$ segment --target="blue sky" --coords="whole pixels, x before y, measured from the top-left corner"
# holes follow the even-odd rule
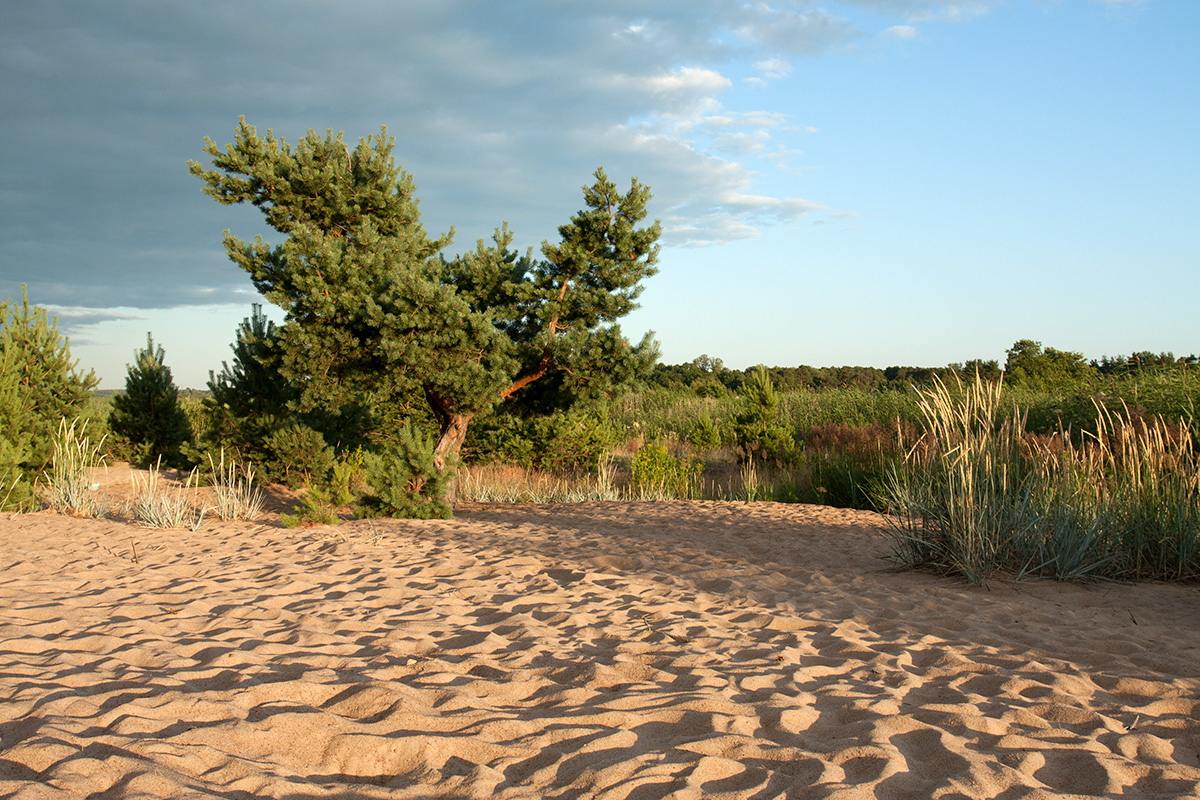
[[[247,276],[226,260],[221,230],[270,238],[253,207],[218,207],[186,171],[185,160],[202,158],[203,137],[230,142],[239,115],[294,142],[308,128],[342,130],[351,141],[388,125],[398,161],[416,180],[427,230],[457,229],[454,254],[508,220],[523,247],[549,239],[581,204],[580,188],[599,164],[620,184],[635,175],[656,193],[650,210],[665,226],[659,274],[647,282],[641,307],[622,326],[633,339],[653,329],[667,364],[713,355],[730,365],[938,365],[974,358],[996,358],[1021,337],[1095,358],[1139,350],[1200,352],[1200,54],[1200,4],[1187,0],[842,0],[761,3],[736,0],[570,2],[174,2],[170,0],[49,2],[0,6],[0,300],[29,286],[30,300],[55,310],[82,366],[95,368],[106,388],[122,387],[127,364],[152,330],[181,386],[199,387],[228,354],[235,328],[256,298]]]

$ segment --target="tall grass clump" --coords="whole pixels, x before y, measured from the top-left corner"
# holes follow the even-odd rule
[[[197,481],[196,472],[192,471],[184,483],[172,489],[161,484],[161,461],[148,471],[144,478],[135,472],[133,476],[134,496],[131,506],[132,517],[149,528],[186,528],[194,531],[199,528],[204,516],[204,510],[195,508],[188,498]]]
[[[1056,437],[1033,448],[1038,464],[1038,487],[1045,518],[1034,540],[1036,568],[1057,577],[1098,576],[1123,579],[1184,580],[1200,578],[1200,463],[1190,425],[1157,417],[1147,420],[1131,413],[1125,405],[1118,413],[1096,401],[1095,434],[1087,433],[1079,444],[1070,437]]]
[[[93,470],[103,465],[104,457],[102,452],[104,436],[94,445],[86,434],[87,424],[86,420],[77,430],[78,419],[69,424],[62,418],[54,441],[50,469],[44,473],[44,483],[47,503],[56,512],[78,517],[102,517],[110,507],[108,499],[97,492],[98,487],[93,483]]]
[[[528,467],[490,463],[460,467],[457,499],[472,502],[527,503],[570,503],[594,501],[610,501],[624,499],[627,494],[618,486],[612,456],[607,456],[599,460],[595,475],[589,473],[553,474]]]
[[[231,460],[227,465],[224,452],[222,448],[219,461],[215,461],[210,453],[208,457],[213,476],[213,486],[215,498],[215,512],[220,519],[228,521],[246,520],[251,521],[257,519],[261,514],[264,501],[262,490],[254,487],[254,470],[252,465],[239,465]]]
[[[1023,419],[1017,413],[1001,420],[1001,382],[988,383],[978,380],[971,386],[956,385],[954,392],[939,380],[929,390],[919,390],[918,406],[924,419],[925,431],[885,481],[886,502],[893,525],[889,538],[896,558],[908,566],[927,566],[961,575],[973,583],[982,583],[992,572],[1013,567],[1014,544],[1036,524],[1031,485],[1022,456]]]
[[[1057,579],[1200,579],[1200,466],[1190,425],[1154,418],[1148,421],[1124,408],[1118,413],[1095,401],[1095,430],[1074,438],[1066,428],[1053,435],[1034,435],[1027,432],[1023,411],[1001,412],[1001,385],[977,381],[973,386],[951,390],[941,383],[920,392],[926,430],[889,474],[883,495],[892,525],[888,536],[895,558],[905,565],[934,567],[980,584],[996,572],[1053,577]]]

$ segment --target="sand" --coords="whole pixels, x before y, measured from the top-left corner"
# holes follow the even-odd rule
[[[206,522],[198,531],[154,530],[119,521],[74,519],[45,512],[0,517],[0,795],[21,798],[145,797],[162,798],[816,798],[1180,798],[1200,795],[1200,587],[1172,585],[1088,585],[999,581],[984,589],[929,574],[894,571],[882,558],[881,517],[864,512],[764,503],[681,502],[466,506],[451,521],[352,521],[336,527],[289,530],[272,515],[257,523]]]

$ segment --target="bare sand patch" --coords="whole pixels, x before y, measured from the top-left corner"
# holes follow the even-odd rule
[[[933,575],[895,572],[881,558],[880,517],[866,512],[761,503],[681,502],[463,507],[451,521],[361,521],[307,530],[207,520],[196,533],[39,514],[0,517],[0,795],[20,797],[559,797],[563,798],[1184,797],[1200,795],[1200,587],[1171,585],[1067,585],[1040,581],[975,588]]]

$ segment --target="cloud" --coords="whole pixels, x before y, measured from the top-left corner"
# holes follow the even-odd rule
[[[804,132],[785,114],[734,101],[744,73],[764,82],[792,80],[791,60],[844,46],[864,36],[850,20],[821,8],[724,0],[677,2],[566,4],[547,0],[484,4],[455,0],[420,5],[373,0],[338,5],[316,0],[193,3],[182,0],[117,0],[100,4],[49,1],[0,6],[0,153],[4,153],[0,219],[0,296],[27,281],[33,301],[67,306],[152,308],[242,302],[254,296],[246,275],[227,260],[220,245],[222,230],[279,241],[254,208],[218,206],[186,171],[185,161],[202,158],[202,138],[230,141],[238,115],[294,142],[307,128],[344,130],[350,140],[377,132],[382,123],[397,140],[395,159],[416,177],[424,223],[431,234],[458,227],[457,252],[508,219],[523,245],[541,242],[579,206],[579,188],[599,163],[614,177],[637,175],[656,190],[658,209],[669,209],[676,240],[718,242],[757,235],[763,227],[788,224],[818,206],[755,188],[763,176],[799,154],[789,139]],[[945,4],[900,3],[905,10]]]
[[[75,307],[67,307],[55,305],[47,305],[46,309],[49,315],[57,320],[59,332],[70,334],[91,326],[114,321],[133,321],[145,319],[143,315],[117,311],[112,308],[99,309],[91,306]]]
[[[919,34],[915,27],[908,25],[895,25],[888,28],[883,32],[883,36],[898,39],[911,39],[916,38]]]
[[[765,3],[754,3],[744,7],[744,17],[735,30],[743,40],[767,47],[774,51],[794,55],[811,56],[846,44],[863,36],[853,23],[824,9],[818,8],[800,11],[769,5]]]
[[[792,71],[792,65],[785,60],[780,58],[772,58],[766,60],[758,61],[753,64],[754,68],[760,72],[764,78],[772,80],[779,80],[787,77]]]
[[[1002,0],[847,0],[849,5],[869,10],[887,16],[898,16],[910,22],[920,22],[934,20],[958,21],[977,17],[988,13],[992,7],[1000,5]]]

